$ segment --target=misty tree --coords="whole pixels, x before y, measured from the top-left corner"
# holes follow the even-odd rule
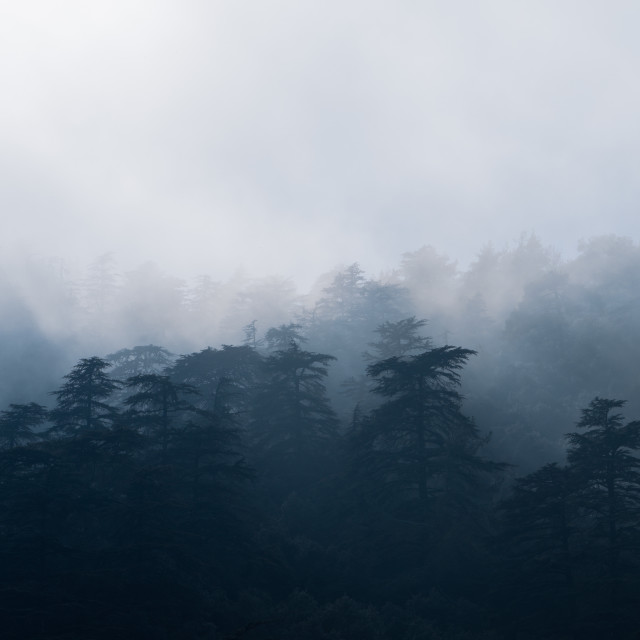
[[[462,412],[461,371],[475,351],[452,345],[384,359],[367,366],[367,372],[374,382],[373,391],[378,397],[378,406],[366,414],[355,413],[348,439],[349,484],[358,524],[375,548],[385,548],[384,557],[359,561],[366,579],[372,581],[382,574],[404,595],[452,580],[464,582],[480,570],[476,563],[481,556],[481,541],[490,532],[487,516],[496,476],[504,466],[481,458],[478,451],[486,442],[472,419]]]
[[[192,385],[175,383],[167,375],[149,374],[142,374],[128,379],[126,383],[127,388],[133,392],[126,399],[124,403],[130,410],[128,418],[132,425],[150,435],[157,437],[161,452],[162,459],[166,462],[168,446],[175,419],[195,410],[193,406],[186,397],[199,395],[197,391]]]
[[[156,345],[150,344],[142,346],[141,345],[130,348],[121,349],[114,353],[107,355],[106,359],[112,364],[113,368],[111,372],[112,377],[123,380],[137,375],[152,374],[160,374],[174,362],[174,355],[166,349]]]
[[[363,356],[368,362],[383,360],[395,356],[400,357],[416,351],[424,350],[431,347],[431,340],[419,334],[420,330],[427,324],[427,320],[417,320],[414,316],[393,322],[386,321],[378,326],[373,332],[377,334],[378,339],[368,344],[372,351],[365,351]],[[342,383],[342,393],[351,398],[357,403],[358,412],[373,408],[375,398],[372,392],[374,385],[372,378],[363,374],[357,377],[352,375]]]
[[[572,469],[551,463],[524,477],[516,479],[509,497],[502,501],[503,530],[498,539],[504,563],[499,589],[499,597],[510,603],[511,615],[528,628],[565,628],[569,633],[575,627],[578,601],[578,572],[581,552],[581,534],[582,516],[577,496],[579,485]]]
[[[89,310],[96,318],[101,319],[110,312],[118,291],[118,277],[115,271],[115,267],[116,261],[113,253],[109,252],[101,255],[93,261],[89,268],[89,273],[85,280],[85,298]]]
[[[265,382],[258,386],[252,408],[252,418],[249,427],[259,464],[269,476],[283,480],[289,488],[293,488],[322,472],[322,461],[327,462],[328,447],[337,437],[338,421],[327,396],[324,382],[329,363],[336,359],[330,355],[304,351],[294,342],[285,350],[278,350],[264,361]]]
[[[42,425],[45,421],[48,415],[48,410],[43,406],[32,402],[28,404],[10,404],[8,409],[0,412],[0,449],[10,449],[34,440],[39,436],[34,429]]]
[[[324,296],[317,305],[320,315],[326,318],[354,321],[361,317],[363,303],[366,292],[364,272],[356,262],[335,276],[331,285],[324,289]]]
[[[404,254],[399,271],[400,283],[410,291],[411,297],[419,313],[428,314],[432,320],[450,308],[457,294],[457,265],[446,256],[437,252],[433,246],[424,246],[416,251]]]
[[[306,343],[307,339],[302,332],[302,325],[296,323],[282,324],[278,327],[273,327],[268,330],[265,335],[265,340],[270,351],[275,351],[286,350],[290,348],[292,344],[300,345]]]
[[[329,381],[329,388],[336,399],[336,406],[342,416],[352,409],[347,402],[341,401],[338,391],[344,380],[354,376],[354,372],[363,373],[362,355],[371,339],[373,331],[385,322],[395,322],[410,313],[410,303],[405,289],[397,285],[367,279],[359,265],[355,263],[336,275],[330,286],[323,288],[324,295],[318,302],[312,314],[306,319],[308,342],[315,350],[326,353],[340,353],[340,359],[333,368]]]
[[[117,413],[115,408],[106,401],[122,386],[105,372],[112,365],[104,359],[95,356],[90,358],[83,359],[64,377],[66,381],[59,390],[53,393],[57,401],[56,405],[50,414],[53,422],[53,431],[72,434],[81,431],[102,430],[112,425]]]
[[[611,616],[615,617],[615,612],[619,610],[623,577],[627,582],[628,590],[630,577],[637,569],[640,517],[640,459],[637,454],[640,447],[640,420],[624,423],[623,416],[617,410],[624,406],[625,401],[596,397],[583,412],[577,426],[579,430],[566,435],[569,443],[568,461],[581,487],[580,504],[588,512],[590,525],[589,538],[592,543],[603,550],[602,556],[596,551],[594,555],[599,561],[595,568],[600,570],[593,578],[600,584],[605,584],[608,598],[606,605]]]
[[[458,389],[460,385],[460,370],[475,351],[458,347],[447,346],[428,350],[416,355],[387,358],[370,365],[367,370],[375,382],[374,392],[386,400],[363,420],[354,434],[355,461],[382,491],[388,493],[391,500],[397,505],[406,504],[417,518],[422,518],[440,495],[451,501],[464,498],[458,483],[467,484],[485,468],[482,460],[475,455],[482,442],[474,422],[461,412],[462,397]]]
[[[416,351],[423,351],[432,347],[430,338],[420,335],[419,331],[427,324],[427,320],[416,320],[415,315],[395,322],[387,321],[377,327],[374,332],[379,336],[378,340],[368,343],[375,353],[365,353],[367,360],[382,360],[393,357],[401,357]]]
[[[244,337],[243,341],[243,345],[245,345],[255,349],[262,345],[264,341],[258,338],[257,320],[254,320],[249,323],[243,327]]]
[[[233,406],[233,411],[237,414],[247,411],[249,396],[256,382],[261,364],[261,357],[257,351],[248,345],[237,346],[223,345],[221,349],[207,348],[200,351],[179,357],[169,372],[171,379],[178,383],[192,385],[199,391],[199,398],[197,404],[199,408],[212,411],[219,402],[218,395],[221,389],[224,389],[225,401]]]

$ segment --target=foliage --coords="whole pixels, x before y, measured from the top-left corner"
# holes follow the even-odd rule
[[[114,421],[116,412],[113,407],[105,401],[120,387],[119,383],[108,376],[105,370],[111,366],[109,362],[96,356],[86,359],[82,359],[65,378],[67,382],[57,391],[53,393],[57,400],[56,406],[51,413],[51,417],[54,423],[53,431],[77,432],[81,430],[97,430],[106,428]]]
[[[34,431],[35,428],[43,424],[47,416],[47,411],[45,407],[36,403],[32,402],[28,404],[10,404],[8,410],[5,410],[0,413],[0,449],[11,449],[19,445],[36,439],[37,435]]]
[[[329,363],[336,359],[332,356],[302,350],[295,342],[288,349],[277,351],[264,361],[264,381],[256,390],[251,413],[252,418],[249,427],[257,461],[265,468],[265,473],[286,480],[289,486],[295,486],[298,482],[307,482],[317,473],[319,464],[329,453],[328,447],[337,436],[338,420],[330,405],[324,384]]]

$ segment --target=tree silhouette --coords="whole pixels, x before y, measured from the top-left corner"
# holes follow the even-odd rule
[[[218,402],[217,393],[224,388],[225,401],[236,415],[247,411],[248,397],[254,385],[261,362],[261,357],[253,347],[246,345],[239,346],[223,345],[221,349],[206,348],[198,352],[179,357],[174,365],[168,372],[174,382],[194,386],[201,395],[197,404],[200,409],[214,411]],[[220,384],[224,379],[224,385]]]
[[[107,361],[96,356],[86,359],[81,359],[68,375],[64,376],[67,381],[59,390],[53,393],[57,399],[57,404],[51,413],[51,417],[54,423],[53,429],[56,433],[62,431],[69,434],[76,433],[82,430],[90,431],[103,429],[112,424],[116,413],[114,408],[105,401],[120,387],[120,383],[110,378],[105,370],[112,365]]]
[[[427,320],[416,320],[415,315],[395,322],[387,321],[377,327],[374,332],[380,336],[378,340],[368,343],[375,353],[366,353],[367,359],[380,361],[393,357],[400,357],[416,351],[423,351],[431,348],[431,340],[426,337],[419,335],[419,331],[427,324]]]
[[[110,374],[115,378],[123,380],[137,375],[152,374],[160,374],[173,363],[174,358],[173,354],[166,349],[157,345],[149,344],[150,345],[138,346],[128,349],[121,349],[114,353],[107,355],[106,359],[114,366]]]
[[[637,551],[640,540],[638,529],[640,522],[640,460],[637,453],[640,448],[640,421],[634,421],[624,424],[623,416],[616,411],[624,406],[626,401],[596,397],[583,412],[577,426],[580,431],[567,434],[569,444],[568,459],[581,487],[580,494],[580,504],[588,513],[589,539],[594,556],[595,582],[605,586],[607,597],[607,618],[611,624],[619,618],[618,613],[621,607],[623,577],[628,590],[637,580],[632,578],[637,568]],[[604,571],[598,574],[598,567]]]
[[[268,475],[285,480],[290,488],[296,487],[296,480],[303,483],[319,472],[320,461],[327,455],[327,445],[337,437],[338,420],[329,403],[324,383],[329,363],[336,359],[332,356],[302,350],[294,341],[286,350],[277,351],[264,361],[264,374],[267,380],[257,389],[252,409],[252,420],[249,427],[261,465]]]
[[[462,397],[458,390],[460,383],[460,371],[468,359],[475,351],[458,347],[447,346],[426,351],[417,355],[387,358],[369,366],[367,372],[375,381],[374,392],[388,399],[363,421],[361,428],[355,436],[363,466],[370,468],[379,483],[397,498],[416,499],[423,510],[436,495],[447,491],[456,473],[465,475],[474,467],[480,470],[480,460],[475,457],[475,452],[481,442],[475,424],[461,412]]]
[[[28,404],[10,404],[8,410],[0,412],[0,449],[11,449],[19,445],[36,439],[37,435],[32,429],[43,424],[48,414],[47,409],[43,406],[33,402]]]
[[[579,539],[580,515],[577,497],[578,486],[576,477],[570,468],[551,463],[530,474],[516,480],[510,496],[501,503],[504,519],[504,529],[499,539],[502,555],[505,559],[504,573],[501,580],[499,597],[509,603],[510,617],[521,626],[529,628],[564,628],[570,631],[575,628],[577,611],[577,587],[576,568],[580,551]]]
[[[301,332],[302,326],[296,323],[290,323],[288,324],[270,328],[265,335],[265,340],[270,351],[286,350],[294,343],[298,345],[308,342]]]
[[[130,377],[127,381],[127,388],[134,392],[123,402],[131,411],[129,419],[136,427],[158,441],[163,462],[166,462],[169,442],[175,419],[187,413],[196,411],[194,406],[186,400],[186,396],[197,396],[198,392],[192,385],[175,383],[167,375],[149,374]]]

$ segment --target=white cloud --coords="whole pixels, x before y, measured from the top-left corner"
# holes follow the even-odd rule
[[[54,3],[28,0],[0,9],[0,79],[5,97],[0,120],[0,205],[14,244],[84,260],[112,249],[131,263],[151,258],[182,275],[205,270],[225,276],[242,263],[250,272],[278,272],[305,280],[339,262],[359,261],[372,272],[393,265],[402,253],[429,243],[455,258],[469,259],[487,241],[503,244],[525,231],[537,230],[546,241],[570,247],[580,238],[603,232],[637,235],[640,90],[635,78],[640,50],[634,31],[640,11],[635,3],[517,2],[302,2],[298,1],[236,2],[116,1],[100,4],[66,0]]]

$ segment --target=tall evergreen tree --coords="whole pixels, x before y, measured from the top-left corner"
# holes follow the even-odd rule
[[[67,382],[57,391],[52,394],[56,396],[57,403],[50,415],[54,423],[53,429],[58,432],[62,431],[71,434],[81,431],[101,430],[111,425],[116,415],[115,408],[105,401],[120,387],[120,383],[110,378],[106,371],[111,365],[108,361],[95,356],[80,361],[65,378]]]
[[[605,606],[610,632],[616,634],[614,622],[620,623],[619,614],[625,597],[638,588],[637,574],[640,543],[640,459],[637,454],[640,447],[640,421],[624,422],[623,416],[617,410],[624,406],[626,401],[596,397],[584,411],[576,427],[581,430],[567,434],[569,443],[568,460],[581,486],[581,505],[588,514],[589,536],[593,554],[594,584],[605,585]]]
[[[420,330],[427,324],[427,320],[416,320],[415,315],[395,322],[386,321],[378,326],[373,332],[379,337],[374,341],[367,343],[371,350],[363,352],[363,357],[370,362],[375,362],[394,357],[399,357],[431,348],[431,339],[420,335]],[[371,409],[377,405],[376,398],[372,392],[376,382],[369,376],[363,374],[357,377],[351,376],[342,383],[342,393],[356,402],[356,412],[360,414]]]
[[[388,358],[368,366],[368,372],[375,382],[374,391],[382,397],[382,403],[367,415],[355,420],[349,440],[351,467],[351,485],[359,506],[361,522],[366,524],[374,548],[385,548],[387,553],[366,570],[369,582],[378,581],[378,589],[385,591],[393,585],[397,593],[389,593],[388,597],[404,596],[432,585],[456,581],[460,584],[474,579],[482,536],[487,533],[486,508],[490,499],[493,474],[502,466],[485,460],[477,454],[484,441],[472,420],[462,412],[462,397],[459,391],[461,370],[474,351],[458,347],[446,346],[427,350],[419,354]]]
[[[378,481],[397,498],[416,500],[422,510],[437,496],[447,492],[452,486],[454,476],[469,477],[482,468],[482,462],[474,455],[482,440],[474,423],[461,412],[462,397],[458,390],[460,383],[460,371],[474,351],[458,347],[446,346],[425,351],[417,355],[388,358],[368,366],[368,374],[377,382],[373,391],[387,399],[363,423],[356,439],[363,465],[375,471]]]
[[[307,481],[320,471],[320,460],[327,460],[328,446],[337,436],[338,420],[330,405],[324,384],[329,363],[336,359],[330,355],[304,351],[294,342],[285,350],[277,351],[265,360],[264,369],[266,380],[257,391],[253,406],[250,428],[258,458],[268,475],[290,483]]]
[[[134,392],[125,401],[125,405],[132,410],[130,418],[135,425],[158,441],[163,461],[166,462],[169,443],[175,419],[180,416],[195,410],[192,404],[187,401],[187,396],[197,396],[198,392],[192,385],[174,383],[169,376],[154,374],[145,374],[131,377],[127,381],[127,387]]]

